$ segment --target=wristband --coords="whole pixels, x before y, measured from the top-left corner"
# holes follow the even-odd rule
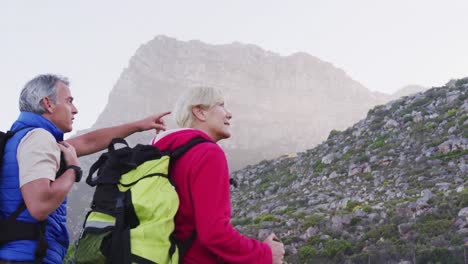
[[[70,165],[66,167],[66,170],[71,169],[73,169],[75,172],[75,182],[80,182],[80,181],[82,177],[82,169],[78,166],[74,165]]]

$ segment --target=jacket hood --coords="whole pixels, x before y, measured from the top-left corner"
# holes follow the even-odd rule
[[[158,135],[152,140],[151,145],[156,146],[163,151],[168,150],[173,151],[178,147],[183,145],[192,139],[197,137],[201,137],[211,141],[213,141],[208,135],[200,130],[188,128],[190,129],[186,128],[182,129],[169,130]]]

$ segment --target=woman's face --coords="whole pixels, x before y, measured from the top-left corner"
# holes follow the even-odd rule
[[[230,127],[230,120],[232,117],[231,113],[227,110],[226,110],[224,106],[224,102],[220,102],[209,108],[205,110],[206,124],[208,131],[206,131],[212,138],[216,142],[222,139],[229,138],[231,136]]]

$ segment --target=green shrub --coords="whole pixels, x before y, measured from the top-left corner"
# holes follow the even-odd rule
[[[355,161],[358,163],[362,163],[367,162],[369,161],[369,157],[364,153],[360,153],[357,157]]]
[[[367,181],[371,181],[373,178],[372,174],[369,172],[365,173],[363,173],[362,176],[363,179]]]
[[[298,249],[298,251],[299,257],[302,263],[307,263],[309,260],[318,255],[318,253],[316,249],[313,246],[309,245],[305,245]]]
[[[348,200],[347,203],[346,207],[344,209],[350,212],[352,212],[356,207],[361,205],[362,204],[358,201],[352,200]]]
[[[452,109],[448,111],[447,114],[447,118],[453,117],[455,114],[456,116],[457,110],[458,109]]]
[[[372,207],[368,205],[366,205],[361,209],[366,213],[371,213],[372,211]]]
[[[457,159],[466,155],[468,155],[468,149],[464,150],[458,150],[452,151],[448,153],[442,154],[444,153],[437,154],[433,156],[433,159],[438,159],[442,160],[446,162],[450,161],[454,159]]]
[[[463,125],[464,123],[468,118],[468,114],[463,115],[459,120],[458,123],[459,125]]]
[[[441,219],[439,220],[433,220],[425,221],[421,223],[416,223],[416,227],[419,231],[421,235],[426,235],[430,237],[441,235],[449,231],[452,225],[452,221],[447,219]]]
[[[276,216],[269,214],[261,216],[255,218],[254,221],[255,224],[257,224],[268,221],[274,222],[278,222],[279,220]]]
[[[468,83],[468,77],[464,77],[466,78],[458,79],[455,83],[455,85],[458,86],[462,86],[464,84]]]
[[[337,130],[333,129],[334,130],[331,130],[327,139],[327,140],[332,138],[340,134],[341,132]]]
[[[314,173],[320,174],[318,173],[320,173],[326,168],[326,164],[322,163],[320,159],[319,161],[315,162],[315,165],[314,163],[313,169]]]
[[[320,215],[314,214],[313,214],[304,219],[304,227],[307,228],[314,226],[317,226],[321,224],[321,223],[324,219],[324,217]]]
[[[374,242],[380,239],[381,237],[385,239],[395,240],[399,237],[397,225],[393,224],[386,224],[375,228],[368,231],[365,236],[370,240]]]
[[[331,240],[327,240],[324,244],[324,246],[320,253],[323,256],[331,258],[335,257],[337,254],[350,255],[352,252],[352,246],[348,241],[341,239],[329,239]]]
[[[361,219],[362,218],[354,217],[351,219],[350,225],[353,226],[358,225],[356,224],[360,223]]]
[[[373,143],[372,146],[374,149],[382,147],[385,143],[385,140],[383,139],[379,139]]]
[[[448,249],[444,248],[430,248],[432,249],[427,249],[419,250],[417,253],[416,263],[421,264],[428,264],[449,263],[463,263],[458,261],[455,257]]]
[[[460,208],[468,207],[468,188],[465,187],[460,193],[457,193],[456,198],[456,199],[458,202],[459,203],[458,206]]]
[[[247,225],[252,223],[252,219],[250,218],[233,218],[231,222],[233,226],[234,226],[241,225],[239,226]]]

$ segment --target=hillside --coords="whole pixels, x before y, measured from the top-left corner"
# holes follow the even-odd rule
[[[287,262],[292,263],[423,263],[440,261],[440,263],[464,263],[464,249],[468,242],[468,77],[425,92],[405,97],[371,109],[365,118],[344,131],[333,130],[326,141],[307,151],[283,156],[277,159],[267,160],[232,173],[232,177],[238,180],[239,187],[232,190],[233,223],[242,233],[261,238],[273,230],[287,246]]]

